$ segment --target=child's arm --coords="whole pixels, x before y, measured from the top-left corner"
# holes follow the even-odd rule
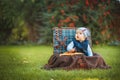
[[[67,51],[70,52],[75,52],[74,44],[73,41],[69,43],[67,47]]]
[[[89,56],[93,56],[93,54],[89,44],[88,45],[88,49],[87,47],[88,55]]]

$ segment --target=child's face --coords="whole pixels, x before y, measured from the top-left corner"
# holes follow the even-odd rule
[[[76,40],[80,41],[84,41],[85,39],[85,37],[82,31],[81,30],[77,30],[75,36]]]

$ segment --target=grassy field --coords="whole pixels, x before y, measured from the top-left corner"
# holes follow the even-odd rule
[[[70,71],[60,70],[49,70],[39,69],[45,64],[46,64],[51,54],[52,56],[53,52],[53,48],[50,46],[0,46],[0,80],[119,80],[120,76],[120,70],[119,72],[120,64],[120,46],[94,46],[93,48],[94,52],[98,52],[99,54],[103,56],[103,57],[107,63],[108,64],[113,68],[105,70],[100,69],[88,70],[74,70]]]

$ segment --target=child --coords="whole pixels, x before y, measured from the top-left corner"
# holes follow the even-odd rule
[[[84,27],[80,27],[82,28],[78,28],[76,31],[75,37],[72,42],[69,43],[67,47],[67,51],[69,52],[59,55],[61,56],[62,55],[67,55],[68,54],[69,56],[69,53],[74,53],[79,52],[83,53],[87,56],[93,56],[93,54],[89,44],[89,41],[87,39],[88,36],[90,36],[90,33],[88,29]]]

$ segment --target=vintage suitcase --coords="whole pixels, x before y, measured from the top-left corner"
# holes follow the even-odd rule
[[[59,28],[55,27],[54,29],[53,27],[53,46],[54,50],[53,48],[54,53],[60,53],[58,54],[68,51],[66,49],[67,45],[71,42],[75,35],[76,29],[77,28],[65,27]],[[91,41],[91,36],[88,37],[88,38],[90,45],[92,44]]]

